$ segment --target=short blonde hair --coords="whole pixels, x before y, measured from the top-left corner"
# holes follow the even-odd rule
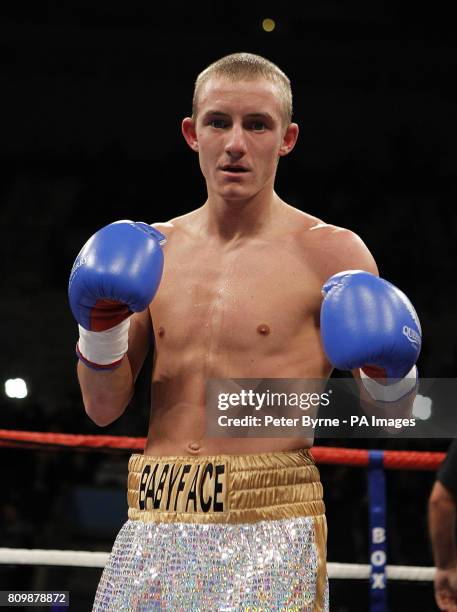
[[[192,119],[195,123],[198,112],[198,104],[200,95],[203,87],[212,77],[223,77],[235,82],[243,80],[254,80],[258,78],[264,78],[277,85],[279,97],[282,109],[282,116],[286,126],[289,125],[292,119],[292,94],[290,81],[283,71],[270,61],[258,55],[242,52],[223,57],[210,65],[198,75],[195,83],[192,107]]]

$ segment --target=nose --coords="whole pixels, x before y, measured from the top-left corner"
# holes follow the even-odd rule
[[[242,126],[238,125],[233,125],[230,130],[227,141],[225,147],[225,152],[231,157],[237,158],[241,158],[246,152],[246,146],[245,135]]]

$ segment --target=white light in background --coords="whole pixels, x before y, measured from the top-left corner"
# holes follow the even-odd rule
[[[9,379],[4,383],[5,394],[10,398],[21,399],[27,397],[28,393],[27,384],[23,379],[19,378]]]
[[[413,408],[412,415],[417,418],[421,420],[426,420],[430,418],[432,411],[432,399],[426,396],[420,395],[422,394],[417,394],[413,404]]]

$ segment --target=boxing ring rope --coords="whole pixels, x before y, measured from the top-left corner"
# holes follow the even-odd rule
[[[387,531],[385,518],[386,512],[385,469],[422,470],[432,471],[437,469],[445,457],[445,452],[435,452],[351,449],[335,447],[313,447],[311,452],[317,464],[328,464],[364,467],[368,468],[369,511],[370,517],[370,564],[327,563],[328,574],[330,579],[370,579],[370,612],[384,612],[387,608],[386,589],[388,580],[421,581],[433,581],[435,571],[435,567],[395,566],[386,564],[386,551]],[[0,430],[0,447],[39,448],[67,448],[75,450],[91,449],[96,450],[143,450],[146,442],[145,438],[98,435],[87,435],[5,430]],[[49,565],[103,568],[108,558],[108,553],[85,551],[24,549],[0,548],[0,564],[37,565]]]
[[[109,553],[103,552],[68,550],[31,549],[0,548],[0,564],[15,565],[39,565],[94,568],[103,568],[108,560]],[[390,580],[432,581],[434,576],[435,568],[429,567],[387,565],[387,575]],[[328,562],[327,566],[329,577],[333,579],[366,579],[370,577],[371,566],[367,564],[356,564]]]
[[[11,446],[32,448],[32,444],[40,447],[54,446],[72,448],[76,450],[80,448],[132,450],[143,450],[146,442],[146,438],[99,435],[70,434],[8,430],[0,429],[0,446]],[[385,469],[402,469],[435,471],[445,458],[445,452],[403,451],[385,450],[383,454],[383,465]],[[316,463],[352,466],[367,467],[369,463],[369,451],[365,449],[349,449],[337,447],[315,447],[311,451]]]

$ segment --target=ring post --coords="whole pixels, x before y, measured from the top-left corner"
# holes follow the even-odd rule
[[[386,612],[387,608],[386,553],[386,503],[385,476],[383,463],[384,453],[379,450],[369,450],[368,477],[369,523],[370,562],[371,566],[370,579],[370,612]]]

